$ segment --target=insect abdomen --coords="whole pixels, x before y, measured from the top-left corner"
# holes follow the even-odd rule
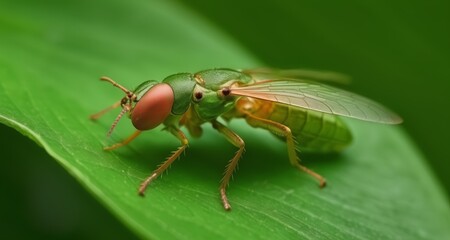
[[[334,115],[288,106],[287,105],[275,104],[271,112],[267,117],[267,119],[278,122],[289,127],[296,139],[298,148],[302,151],[322,153],[331,152],[338,152],[347,146],[348,146],[352,139],[350,131],[341,119]]]
[[[297,146],[300,151],[308,152],[323,153],[338,152],[350,144],[352,137],[350,131],[344,123],[338,116],[289,106],[268,101],[254,99],[245,97],[238,100],[236,107],[242,111],[248,112],[257,117],[280,123],[290,128],[293,135],[297,142]],[[234,112],[234,117],[244,117]]]

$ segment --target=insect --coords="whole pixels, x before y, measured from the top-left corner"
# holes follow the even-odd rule
[[[226,211],[231,209],[226,192],[231,177],[244,150],[245,144],[241,137],[218,120],[219,116],[227,121],[236,118],[243,118],[250,126],[265,129],[278,136],[286,142],[289,161],[293,166],[317,179],[320,187],[326,186],[326,180],[320,175],[301,164],[297,151],[325,153],[339,152],[351,143],[352,137],[349,130],[339,116],[348,117],[385,124],[397,124],[403,122],[400,117],[381,105],[367,98],[328,85],[326,81],[341,81],[342,75],[332,73],[304,70],[273,70],[269,69],[237,70],[221,68],[205,70],[195,73],[179,73],[166,77],[162,82],[146,81],[131,91],[105,76],[100,79],[109,82],[124,92],[126,96],[111,106],[90,117],[95,120],[108,111],[121,106],[122,110],[113,123],[108,133],[108,137],[124,114],[128,115],[137,131],[121,142],[103,149],[112,150],[128,144],[144,131],[152,129],[163,123],[166,130],[180,141],[181,145],[155,170],[142,182],[138,190],[139,194],[143,195],[148,185],[166,170],[188,147],[188,139],[180,128],[184,126],[193,137],[200,137],[202,133],[202,124],[209,123],[233,145],[239,149],[227,164],[219,186],[220,199]]]

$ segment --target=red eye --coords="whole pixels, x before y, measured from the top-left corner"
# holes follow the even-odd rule
[[[139,101],[134,108],[131,114],[132,123],[136,129],[141,130],[148,130],[156,127],[164,121],[168,117],[171,112],[174,100],[174,96],[172,88],[168,84],[162,83],[154,86],[149,90],[145,94]]]

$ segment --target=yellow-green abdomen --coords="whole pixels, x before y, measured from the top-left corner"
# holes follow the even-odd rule
[[[340,151],[351,143],[352,136],[348,128],[342,120],[338,116],[305,109],[297,108],[279,104],[275,104],[271,109],[271,112],[265,117],[268,119],[283,124],[290,128],[293,135],[296,139],[298,147],[300,151],[321,153],[336,152]]]

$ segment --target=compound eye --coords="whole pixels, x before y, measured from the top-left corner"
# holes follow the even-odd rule
[[[163,83],[155,85],[146,92],[135,106],[132,111],[131,116],[132,122],[135,128],[139,130],[148,130],[156,127],[160,124],[170,115],[171,111],[174,101],[174,94],[172,88],[168,84]]]

